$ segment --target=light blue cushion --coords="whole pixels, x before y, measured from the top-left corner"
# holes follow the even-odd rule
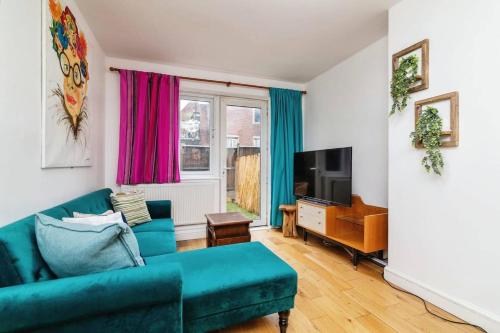
[[[124,223],[105,224],[96,226],[92,225],[72,223],[66,223],[42,214],[36,214],[36,224],[35,229],[37,242],[41,255],[53,272],[59,277],[64,277],[87,274],[137,266],[143,266],[144,262],[140,255],[137,241],[129,226]]]

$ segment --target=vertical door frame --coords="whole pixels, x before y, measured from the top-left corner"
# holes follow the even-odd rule
[[[256,99],[240,97],[226,96],[221,96],[220,101],[220,115],[219,119],[220,129],[219,128],[220,140],[219,155],[220,164],[219,168],[220,172],[220,208],[221,212],[226,212],[227,192],[227,185],[226,166],[227,154],[226,145],[227,113],[226,106],[238,106],[254,108],[261,108],[261,128],[260,157],[261,161],[260,198],[260,205],[261,209],[260,216],[260,221],[250,226],[269,226],[269,207],[268,203],[269,185],[269,143],[269,104],[267,99]]]

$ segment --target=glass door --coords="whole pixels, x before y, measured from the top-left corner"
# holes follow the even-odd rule
[[[252,226],[260,226],[267,225],[267,157],[268,153],[267,124],[267,102],[262,100],[224,97],[221,100],[221,184],[221,211],[238,212],[253,220]]]

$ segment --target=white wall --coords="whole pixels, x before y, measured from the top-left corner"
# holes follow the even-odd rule
[[[104,93],[104,55],[75,5],[74,14],[86,33],[89,49],[89,58],[91,80],[89,86],[89,112],[92,140],[92,154],[93,166],[88,168],[41,169],[41,47],[41,1],[2,0],[0,4],[0,116],[0,226],[39,210],[50,207],[63,201],[99,188],[104,185],[103,170]]]
[[[500,116],[498,100],[500,69],[498,62],[500,51],[500,2],[496,0],[459,1],[453,0],[404,0],[389,11],[389,55],[425,38],[430,38],[430,89],[412,95],[412,101],[404,114],[392,117],[389,121],[389,264],[385,274],[390,280],[418,294],[465,319],[478,323],[490,332],[500,332],[500,252],[499,248],[500,222],[500,129]],[[455,90],[460,92],[460,147],[442,149],[445,162],[444,173],[441,177],[426,173],[420,164],[424,151],[412,148],[408,136],[414,127],[413,102]]]
[[[387,116],[388,112],[387,93],[388,88],[387,77],[387,38],[384,37],[311,81],[307,85],[306,109],[304,123],[304,133],[305,149],[310,150],[348,146],[353,146],[353,193],[359,194],[367,204],[387,207]]]

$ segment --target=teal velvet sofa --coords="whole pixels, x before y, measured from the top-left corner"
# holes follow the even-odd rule
[[[254,318],[278,312],[281,333],[286,331],[289,311],[294,306],[294,297],[297,291],[297,273],[259,242],[245,243],[176,253],[174,224],[171,217],[171,201],[164,200],[146,202],[153,221],[133,227],[146,266],[60,279],[53,274],[39,253],[34,232],[34,214],[0,228],[0,332],[206,332],[230,326]],[[60,219],[76,211],[84,213],[100,213],[113,208],[109,199],[110,189],[103,189],[43,211],[47,215]]]

